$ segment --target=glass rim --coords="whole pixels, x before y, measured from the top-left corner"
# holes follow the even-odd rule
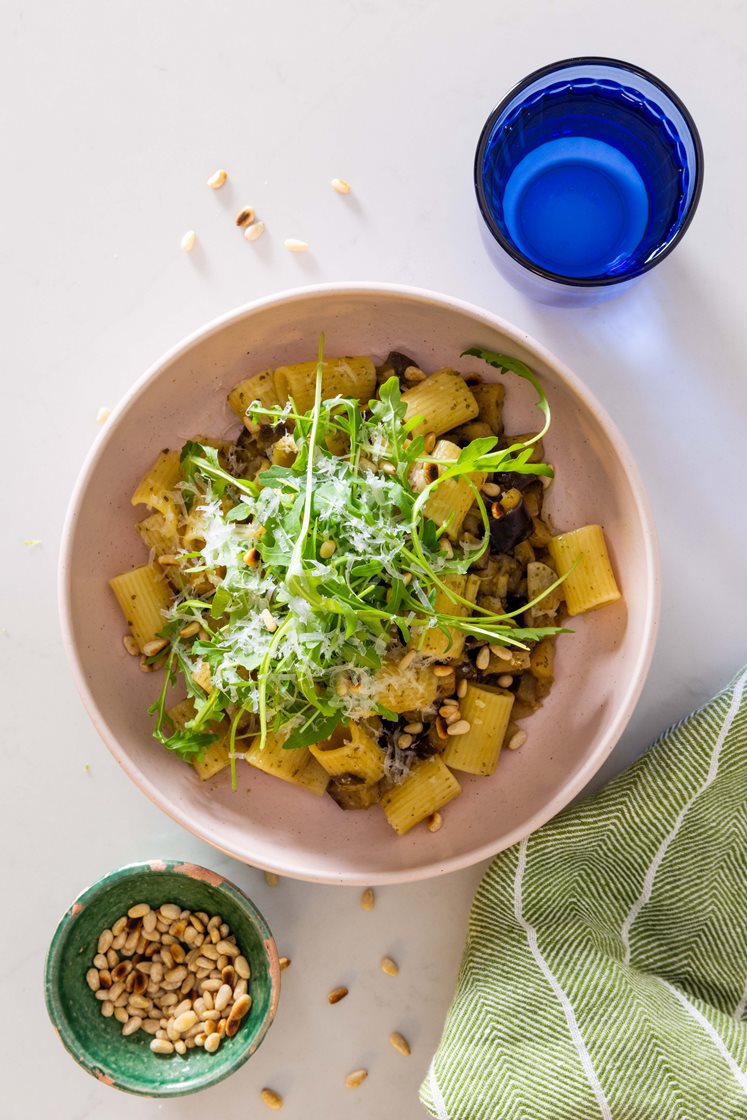
[[[680,241],[688,228],[695,213],[701,196],[704,170],[704,156],[701,138],[692,116],[680,98],[667,84],[645,69],[634,64],[606,56],[578,56],[562,59],[534,70],[516,83],[490,113],[481,130],[475,154],[473,173],[475,190],[480,211],[487,228],[503,250],[518,264],[535,275],[563,286],[586,288],[605,287],[635,279],[649,271],[669,255]],[[674,236],[656,257],[631,271],[619,276],[592,278],[571,277],[542,268],[518,250],[504,235],[495,221],[487,203],[483,181],[482,164],[489,137],[497,120],[522,91],[535,81],[555,72],[581,65],[597,65],[616,68],[639,76],[647,80],[670,100],[682,116],[689,131],[695,151],[694,188],[687,211]]]

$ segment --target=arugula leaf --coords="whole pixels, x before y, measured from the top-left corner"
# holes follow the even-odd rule
[[[471,347],[462,352],[462,356],[473,356],[479,358],[498,370],[502,373],[509,371],[529,382],[535,390],[537,397],[537,405],[545,417],[545,422],[542,430],[526,443],[533,443],[539,441],[549,429],[551,418],[549,403],[539,380],[535,374],[521,361],[499,353],[477,347]]]
[[[283,749],[296,749],[314,744],[329,738],[340,723],[339,712],[332,715],[326,715],[322,712],[316,712],[312,717],[293,731],[283,744]]]

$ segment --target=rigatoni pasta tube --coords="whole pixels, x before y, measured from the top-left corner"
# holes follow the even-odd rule
[[[384,753],[373,736],[361,725],[357,723],[339,726],[328,740],[310,747],[310,752],[328,774],[333,777],[349,774],[353,775],[367,785],[376,784],[384,775]]]
[[[495,770],[510,718],[515,696],[510,692],[483,684],[477,685],[470,682],[465,695],[460,702],[461,718],[470,724],[470,730],[461,735],[450,736],[443,754],[444,761],[450,768],[478,775],[491,775]]]
[[[162,612],[171,604],[172,592],[164,577],[160,565],[153,563],[136,568],[110,579],[109,583],[130,628],[131,632],[141,651],[147,643],[156,638],[165,625],[165,620]]]
[[[561,586],[564,594],[569,615],[573,616],[619,600],[621,596],[611,565],[602,528],[598,525],[588,525],[551,538],[548,548],[558,575],[566,577]]]
[[[413,633],[409,645],[423,654],[444,660],[460,658],[462,654],[466,636],[464,632],[454,627],[447,627],[448,633],[436,626]],[[473,603],[476,599],[480,584],[479,576],[454,574],[444,577],[443,582],[450,590]],[[440,589],[435,593],[434,610],[439,613],[465,617],[469,614],[471,608],[460,602],[452,600],[446,592]]]
[[[254,401],[258,401],[264,407],[268,409],[282,405],[286,398],[281,399],[276,387],[273,370],[265,370],[237,384],[227,397],[228,404],[247,428],[252,424],[247,415],[248,408]]]
[[[222,723],[209,725],[206,730],[220,736],[205,747],[201,755],[190,759],[191,764],[202,781],[207,780],[230,765],[229,738],[229,730],[224,720]],[[190,719],[194,718],[195,711],[192,699],[185,699],[166,712],[175,728],[183,728]]]
[[[429,706],[435,699],[438,687],[438,682],[430,667],[414,663],[401,670],[399,662],[385,661],[373,677],[372,698],[378,703],[396,713],[418,711]]]
[[[159,454],[154,464],[140,481],[131,498],[131,505],[145,504],[160,511],[165,513],[165,506],[174,502],[167,496],[173,490],[180,478],[180,457],[178,451],[163,450]]]
[[[443,369],[435,373],[402,394],[402,399],[407,405],[406,419],[410,420],[418,414],[423,418],[412,433],[416,435],[430,432],[440,435],[478,416],[479,407],[477,401],[460,375],[451,369]]]
[[[283,780],[308,789],[315,794],[321,795],[325,792],[329,777],[311,755],[307,747],[285,750],[283,744],[288,735],[278,734],[268,734],[264,748],[260,748],[260,736],[253,740],[245,756],[247,762],[254,767]]]
[[[404,782],[383,794],[380,804],[389,822],[397,833],[401,835],[442,807],[461,792],[460,784],[438,755],[417,764]]]
[[[322,366],[322,399],[326,400],[336,396],[358,399],[366,403],[376,394],[376,371],[372,358],[363,356],[324,359]],[[310,410],[314,405],[317,362],[313,361],[278,367],[275,371],[275,384],[282,403],[292,397],[298,410],[302,412]]]
[[[485,472],[471,472],[470,474],[446,479],[435,486],[424,503],[423,513],[439,527],[446,523],[446,535],[454,541],[458,538],[465,517],[475,500],[474,490],[470,482],[479,490],[486,478]],[[433,458],[446,463],[457,461],[461,452],[461,447],[447,440],[439,440],[432,453]]]

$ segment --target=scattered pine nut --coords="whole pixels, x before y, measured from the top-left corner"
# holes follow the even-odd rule
[[[188,230],[183,235],[180,241],[180,248],[185,252],[191,252],[195,246],[196,242],[196,234],[194,230]]]
[[[419,721],[405,724],[404,731],[409,734],[414,735],[420,734],[423,730],[423,723]]]
[[[103,425],[107,421],[111,413],[111,409],[106,406],[102,406],[98,411],[96,417],[96,424]]]
[[[335,191],[341,194],[348,194],[351,190],[350,184],[346,181],[340,178],[333,178],[330,184]]]
[[[262,220],[253,222],[246,227],[244,231],[244,236],[247,241],[254,241],[260,238],[265,231],[265,224]]]
[[[462,678],[457,686],[457,690],[456,694],[459,699],[463,699],[466,695],[468,687],[468,682],[466,678]]]
[[[490,651],[487,646],[483,646],[478,652],[475,663],[477,669],[483,671],[488,667],[490,659]]]
[[[520,730],[513,735],[506,745],[509,750],[518,750],[527,740],[528,736],[526,731]]]
[[[243,558],[245,565],[253,567],[259,564],[261,557],[257,547],[253,547],[245,553]]]
[[[442,826],[442,817],[440,812],[436,811],[429,815],[426,821],[426,825],[429,832],[434,833],[440,830]]]
[[[334,989],[328,993],[328,1002],[333,1005],[339,1002],[349,994],[348,988],[344,986],[341,986]]]
[[[389,976],[396,976],[399,972],[399,967],[393,959],[389,957],[384,957],[381,962],[380,966],[382,971]]]
[[[367,888],[361,893],[360,904],[365,911],[370,911],[374,909],[375,903],[375,894],[373,888]]]
[[[337,546],[334,540],[330,539],[323,541],[320,547],[320,558],[325,559],[331,558],[334,554],[337,548]]]
[[[207,181],[208,187],[214,190],[220,189],[224,185],[228,178],[227,172],[223,169],[218,169],[211,175]]]
[[[466,720],[461,719],[447,726],[447,735],[452,736],[457,736],[465,734],[471,729],[471,724]]]
[[[430,454],[434,449],[436,441],[436,436],[434,432],[428,432],[424,437],[424,450],[426,454]]]
[[[512,654],[506,647],[494,644],[489,647],[491,653],[499,659],[508,661],[512,660]]]
[[[412,746],[413,738],[410,734],[404,733],[399,736],[397,742],[398,749],[405,750]]]
[[[404,376],[405,380],[411,383],[420,382],[424,381],[426,379],[426,375],[423,370],[415,366],[408,366],[404,372]]]
[[[279,958],[279,967],[281,971],[285,970],[290,967],[292,962],[290,958],[283,956]]]
[[[291,252],[307,252],[309,249],[309,244],[305,241],[293,238],[286,238],[284,241],[284,247]]]
[[[513,677],[509,674],[501,674],[497,679],[498,686],[507,689],[511,687],[513,683]]]
[[[142,656],[139,663],[140,671],[144,673],[148,673],[152,671],[154,667]]]
[[[253,208],[249,207],[245,207],[238,212],[235,219],[236,226],[242,228],[251,224],[255,218],[255,212]]]
[[[447,737],[447,726],[443,717],[439,716],[436,720],[435,724],[438,737],[445,740]]]
[[[179,637],[183,639],[189,638],[194,636],[200,631],[200,623],[196,621],[186,625],[183,629],[179,631]]]
[[[149,657],[155,656],[163,650],[169,645],[168,639],[164,638],[158,638],[145,643],[143,647],[143,652],[144,656]]]
[[[279,877],[276,873],[269,871],[265,871],[264,876],[266,883],[269,887],[277,887],[279,883]]]
[[[432,668],[433,673],[436,677],[443,678],[449,676],[454,671],[451,667],[443,665],[434,665]]]
[[[283,1099],[281,1095],[275,1091],[269,1088],[263,1088],[260,1093],[260,1098],[267,1107],[272,1110],[280,1110],[283,1105]]]
[[[366,1079],[368,1075],[368,1071],[364,1069],[356,1069],[346,1076],[344,1083],[346,1088],[351,1089],[359,1087]]]
[[[448,559],[452,559],[454,554],[453,547],[450,540],[446,537],[442,537],[439,542],[440,551],[444,552]]]
[[[125,634],[122,639],[123,645],[127,653],[133,656],[137,656],[140,651],[137,643],[131,634]]]
[[[402,673],[406,671],[416,658],[416,651],[410,650],[404,654],[398,664],[398,670]]]
[[[411,1053],[410,1045],[400,1032],[392,1032],[389,1037],[389,1041],[393,1048],[404,1056],[409,1056]]]
[[[485,482],[482,487],[482,490],[485,495],[492,498],[499,498],[502,489],[497,484],[489,482]]]

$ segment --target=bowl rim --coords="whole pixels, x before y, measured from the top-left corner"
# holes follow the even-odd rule
[[[473,163],[473,183],[480,213],[489,232],[501,249],[519,265],[527,271],[562,288],[598,289],[626,283],[644,275],[671,254],[687,232],[700,202],[704,176],[704,152],[701,138],[693,117],[679,95],[666,83],[648,70],[623,60],[603,55],[583,55],[567,57],[545,65],[529,73],[514,84],[487,117],[479,135]],[[486,149],[494,125],[518,95],[535,81],[558,71],[581,65],[593,65],[627,71],[648,81],[669,99],[683,117],[691,137],[695,155],[694,188],[686,214],[675,234],[660,252],[637,268],[623,274],[604,277],[573,277],[544,268],[534,262],[517,248],[502,232],[494,218],[487,200],[484,183],[483,163]]]
[[[658,541],[651,507],[635,461],[620,431],[602,405],[571,369],[531,335],[496,315],[469,302],[420,287],[382,282],[353,281],[324,283],[299,287],[255,299],[216,317],[164,353],[125,393],[87,454],[72,493],[62,530],[58,574],[58,600],[63,644],[78,692],[97,732],[125,773],[158,808],[191,834],[230,857],[268,871],[299,880],[329,884],[365,886],[415,881],[470,867],[518,843],[556,815],[583,789],[614,748],[634,709],[646,679],[654,652],[660,611],[660,571]],[[352,294],[363,297],[401,299],[449,308],[505,335],[506,339],[531,350],[539,360],[550,366],[588,410],[605,432],[629,480],[643,534],[647,579],[642,589],[646,605],[643,629],[646,638],[639,649],[623,703],[619,706],[615,719],[582,767],[522,825],[512,830],[497,844],[488,842],[470,851],[405,869],[391,869],[364,874],[348,869],[341,871],[299,869],[291,861],[255,862],[244,852],[225,846],[217,832],[195,824],[187,811],[179,809],[135,766],[108,726],[85,677],[75,641],[71,591],[73,575],[72,555],[77,511],[81,497],[120,420],[165,367],[229,325],[271,306]]]
[[[278,949],[273,935],[264,916],[242,889],[219,873],[187,860],[157,858],[126,864],[100,877],[79,893],[59,920],[49,945],[44,966],[44,992],[46,1009],[53,1027],[64,1047],[81,1068],[101,1082],[129,1094],[153,1099],[186,1096],[218,1083],[239,1069],[259,1048],[275,1018],[281,987]],[[146,1091],[129,1084],[121,1083],[88,1058],[76,1044],[76,1034],[69,1029],[67,1016],[63,1014],[59,994],[58,976],[62,951],[77,916],[85,907],[101,898],[109,887],[122,881],[139,879],[144,875],[163,872],[185,875],[231,897],[247,915],[262,939],[271,987],[270,1003],[266,1014],[255,1033],[243,1048],[234,1055],[230,1063],[219,1066],[213,1071],[208,1067],[197,1077],[185,1084]]]

